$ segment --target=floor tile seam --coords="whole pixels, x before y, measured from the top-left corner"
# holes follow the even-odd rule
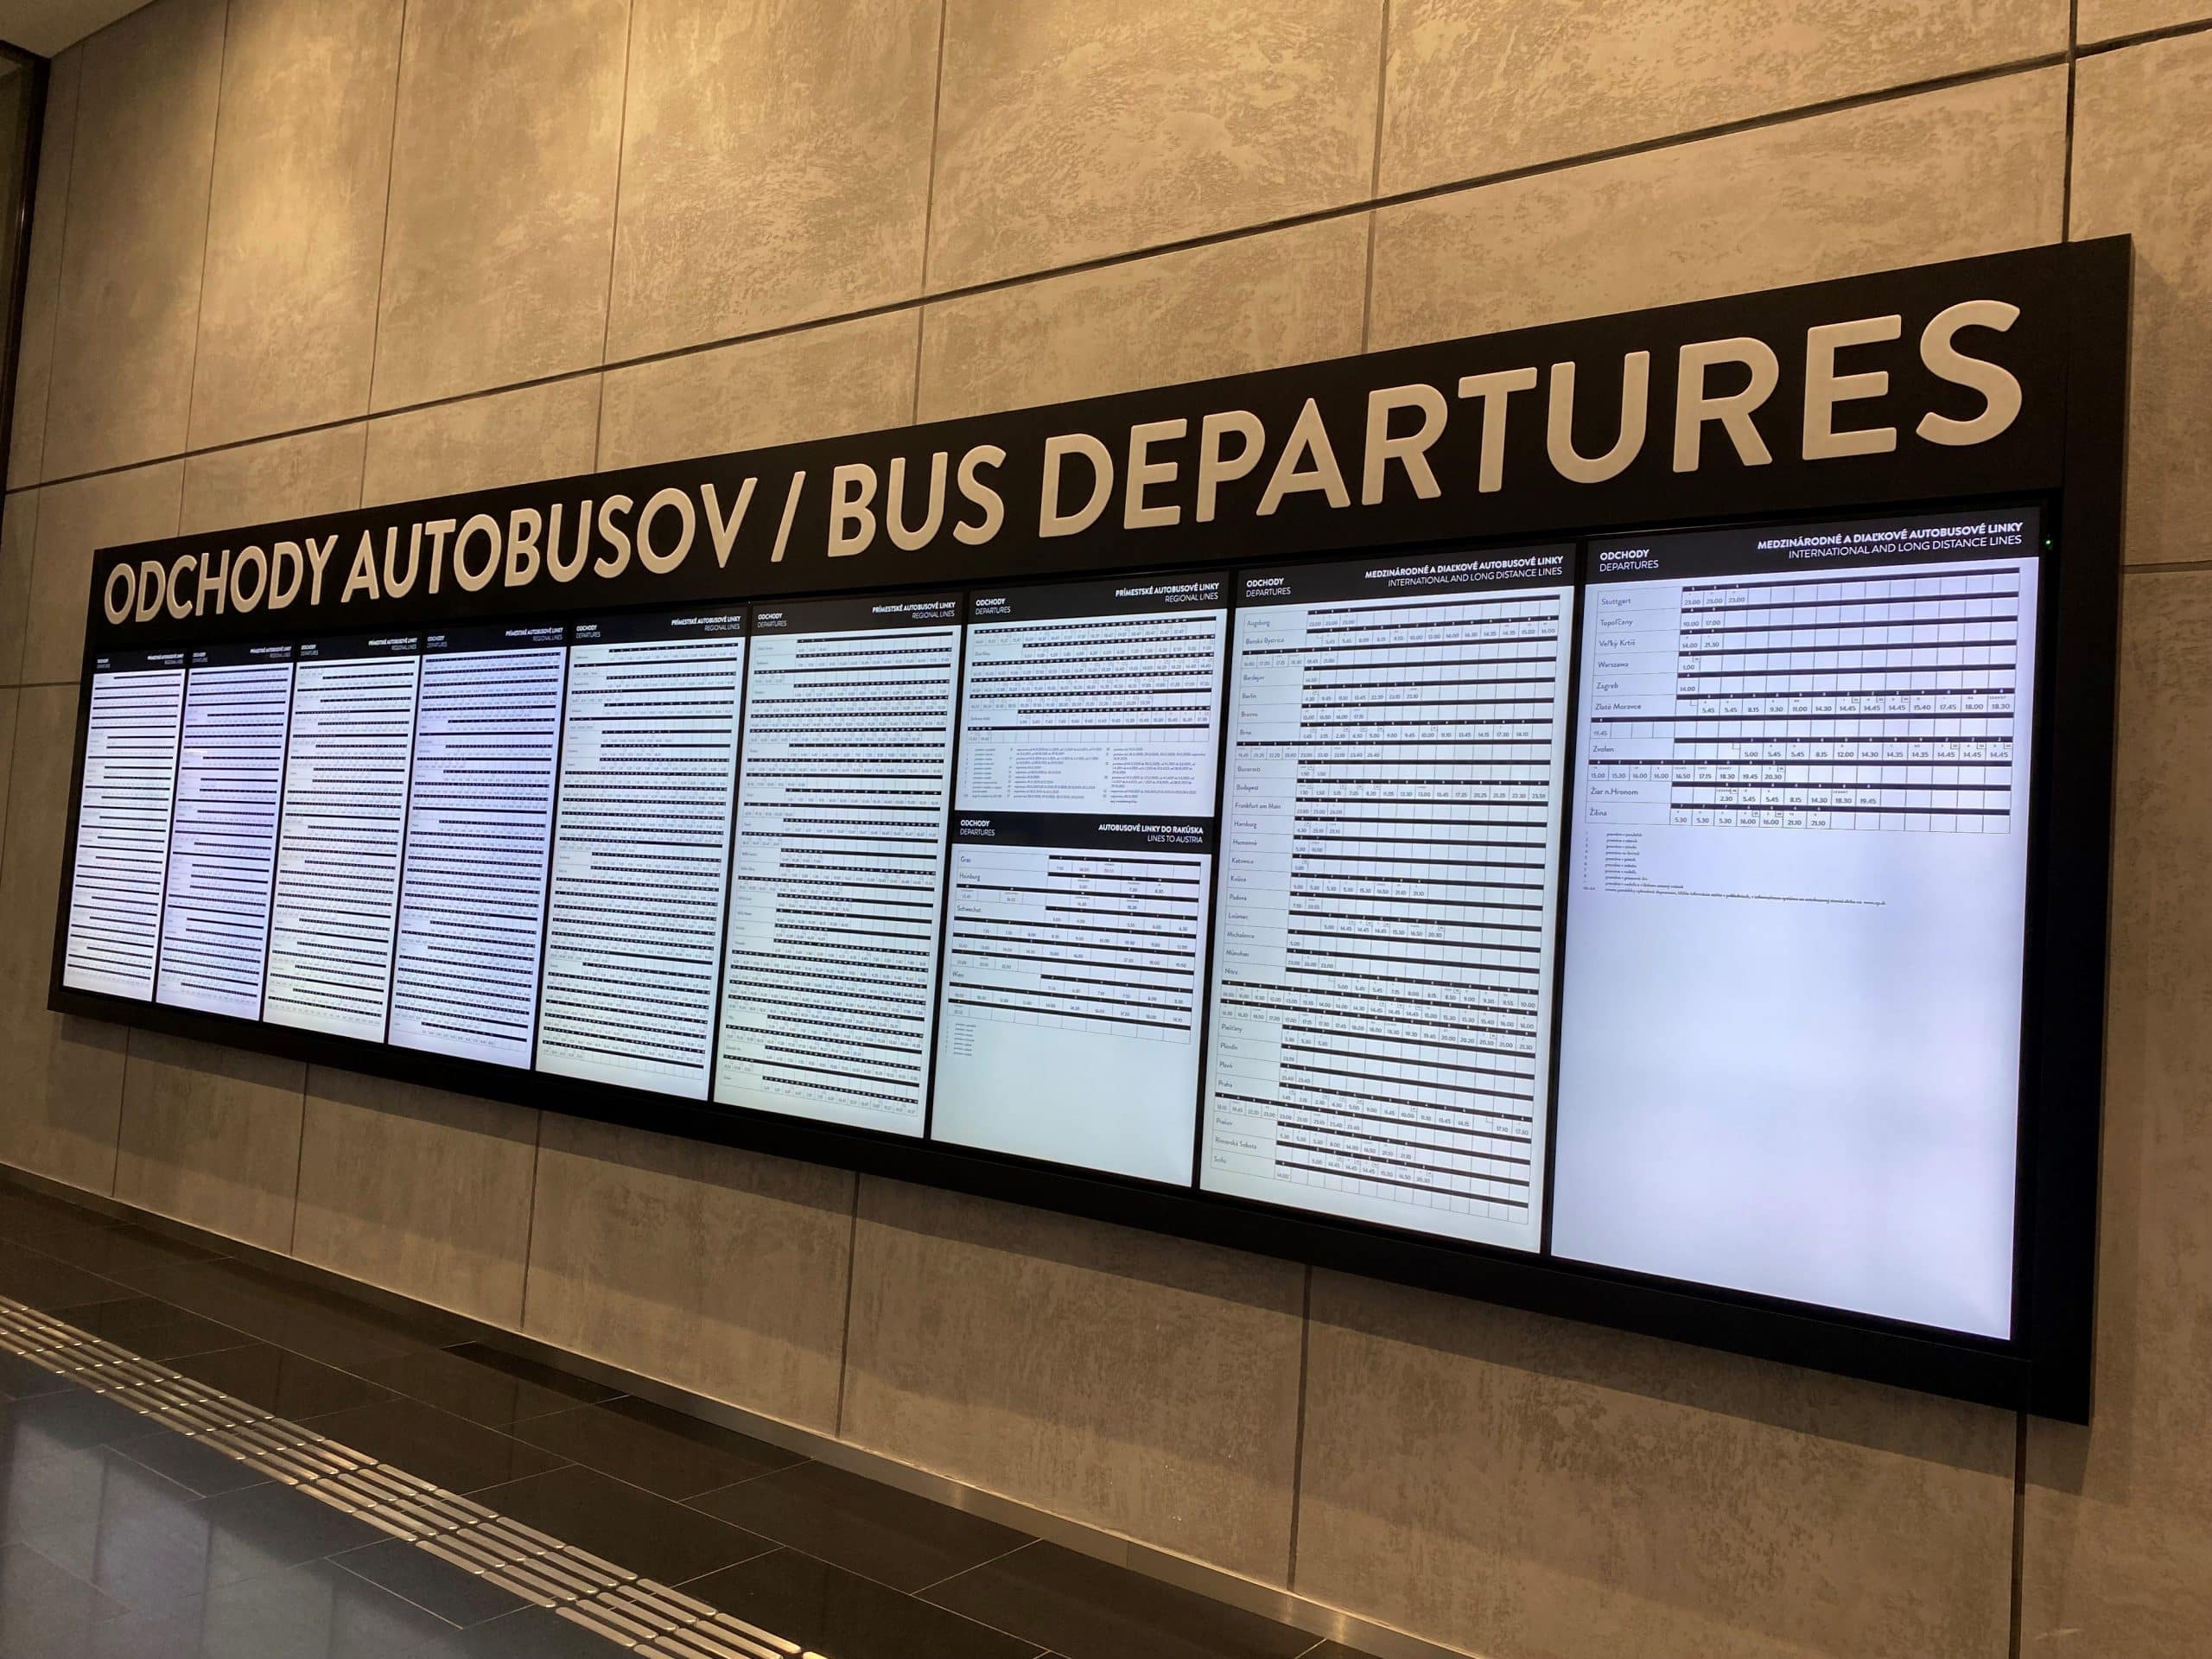
[[[649,1599],[657,1595],[682,1595],[683,1602],[696,1602],[672,1586],[601,1558],[553,1535],[414,1475],[397,1465],[372,1457],[286,1418],[265,1414],[256,1418],[252,1426],[289,1428],[298,1436],[359,1460],[354,1467],[302,1480],[286,1480],[280,1475],[275,1478],[340,1512],[350,1514],[390,1535],[423,1549],[426,1539],[454,1537],[472,1534],[490,1535],[504,1544],[511,1538],[543,1538],[550,1541],[552,1548],[511,1558],[514,1567],[549,1560],[588,1586],[600,1580],[611,1580],[563,1600],[550,1600],[544,1592],[514,1573],[489,1567],[474,1575],[544,1609],[559,1614],[566,1607],[605,1600],[610,1595],[627,1588]],[[376,1471],[400,1477],[417,1488],[404,1501],[420,1503],[441,1497],[485,1512],[469,1525],[411,1536],[395,1529],[397,1522],[390,1514],[379,1520],[377,1510],[397,1512],[399,1505],[391,1501],[371,1506],[352,1506],[336,1500],[340,1488],[328,1483],[339,1478]],[[44,1368],[40,1355],[18,1347],[7,1316],[27,1317],[52,1325],[67,1325],[54,1316],[0,1295],[0,1347]],[[671,1624],[673,1629],[689,1629],[701,1624],[711,1627],[717,1619],[729,1619],[742,1630],[757,1629],[716,1609]],[[200,1440],[226,1455],[266,1472],[265,1462],[235,1452],[232,1446],[211,1437],[213,1433],[184,1437]],[[90,1390],[95,1397],[110,1399],[149,1421],[159,1423],[151,1412],[120,1390],[108,1395]],[[198,1385],[208,1398],[257,1413],[260,1409],[206,1385]],[[761,1538],[763,1547],[723,1566],[741,1565],[783,1547]],[[167,1374],[165,1380],[173,1383],[193,1384],[193,1380],[156,1361],[141,1362]],[[771,1638],[776,1649],[796,1656],[799,1649],[781,1638]],[[511,1531],[497,1535],[492,1529],[503,1525]],[[87,1340],[101,1340],[80,1331],[77,1334]],[[67,1573],[68,1568],[55,1561],[56,1569]],[[67,1373],[54,1370],[54,1374],[67,1376]],[[40,1550],[41,1559],[51,1559]],[[556,1588],[563,1587],[556,1579]]]

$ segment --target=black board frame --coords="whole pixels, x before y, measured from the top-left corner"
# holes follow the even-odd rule
[[[186,548],[251,541],[252,530],[102,551],[94,558],[48,1005],[57,1012],[1052,1210],[1734,1352],[2082,1423],[2090,1419],[2113,750],[2126,454],[2130,244],[2112,237],[1058,405],[448,498],[454,517],[628,486],[635,494],[747,467],[819,469],[984,441],[1016,452],[1046,424],[1097,432],[1213,408],[1260,409],[1279,431],[1306,397],[1332,412],[1398,378],[1442,380],[1465,372],[1750,334],[1776,339],[1877,308],[1920,312],[1982,292],[2019,299],[2037,327],[2005,359],[2028,392],[2016,429],[1978,450],[1924,450],[1815,462],[1777,454],[1773,465],[1669,474],[1649,452],[1610,485],[1577,486],[1540,475],[1542,442],[1527,416],[1506,452],[1535,485],[1471,503],[1459,495],[1337,516],[1310,501],[1264,525],[1237,514],[1151,538],[1078,534],[1051,544],[1017,533],[987,546],[833,568],[810,557],[697,569],[706,585],[575,589],[558,608],[522,608],[499,588],[372,618],[241,616],[137,633],[106,621],[101,586],[114,565]],[[1605,534],[1974,506],[2037,505],[2048,537],[2035,737],[2012,1338],[2000,1341],[1286,1210],[1199,1190],[1104,1175],[865,1129],[849,1128],[72,989],[60,984],[93,664],[101,652],[381,626],[398,632],[474,620],[544,620],[703,601],[938,591],[1060,575],[1173,575],[1180,569],[1250,568],[1327,556],[1576,543]],[[317,516],[343,546],[440,502]],[[1010,524],[1037,510],[1015,481],[1006,491]],[[1785,367],[1774,407],[1789,404],[1802,383]],[[1654,408],[1672,387],[1655,374]]]

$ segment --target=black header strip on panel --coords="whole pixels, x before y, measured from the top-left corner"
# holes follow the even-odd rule
[[[969,598],[969,622],[974,626],[1120,616],[1151,615],[1178,611],[1220,609],[1227,604],[1228,580],[1220,574],[1114,581],[1039,583],[975,592]]]
[[[956,814],[951,823],[954,844],[1001,844],[1071,850],[1084,849],[1169,854],[1211,855],[1215,849],[1217,826],[1212,818],[1188,817],[1094,818],[1072,815],[998,812]]]
[[[92,658],[90,665],[92,672],[98,674],[121,673],[178,669],[186,666],[188,653],[182,650],[120,651],[103,653]]]
[[[1573,547],[1564,546],[1479,551],[1444,550],[1422,556],[1280,567],[1242,572],[1236,580],[1236,602],[1240,607],[1402,600],[1410,604],[1431,598],[1487,590],[1558,587],[1572,582]]]
[[[302,640],[298,646],[298,659],[302,662],[328,662],[409,657],[419,654],[423,647],[421,635],[412,633],[391,635],[346,635]]]
[[[578,645],[680,642],[689,640],[723,640],[743,638],[747,631],[747,607],[740,602],[724,605],[696,607],[675,611],[632,613],[577,620],[572,626],[572,643]]]
[[[433,631],[423,636],[424,655],[557,647],[567,642],[566,624],[528,626],[494,625],[458,627]]]
[[[194,647],[190,653],[189,665],[194,668],[230,667],[288,663],[295,659],[295,646],[289,642],[260,642],[257,643],[228,643]]]
[[[1587,580],[1593,584],[1642,580],[1681,580],[1728,576],[1817,575],[1823,571],[2027,556],[2040,554],[2040,514],[2034,507],[2016,505],[1967,513],[1916,514],[1820,524],[1668,532],[1653,536],[1592,541]]]
[[[804,600],[754,607],[753,626],[756,632],[804,634],[956,626],[961,620],[963,595],[956,593],[889,597],[865,596]]]

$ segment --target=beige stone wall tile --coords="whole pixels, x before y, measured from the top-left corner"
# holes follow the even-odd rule
[[[2057,240],[2060,232],[2065,144],[2066,75],[2052,67],[1450,194],[1378,213],[1370,345],[1377,349],[1937,261]]]
[[[125,472],[96,476],[46,488],[41,492],[29,587],[22,677],[26,683],[77,683],[81,672],[86,618],[91,601],[92,555],[99,549],[172,536],[176,531],[184,463],[170,461]]]
[[[933,420],[1191,380],[1354,353],[1360,346],[1368,229],[1364,216],[1339,219],[933,303],[925,320],[921,358],[921,419]]]
[[[604,341],[620,146],[626,0],[443,0],[406,9],[372,407],[385,410],[597,365]]]
[[[834,1431],[849,1274],[854,1177],[849,1173],[548,1113],[544,1124],[524,1325],[528,1334],[762,1414],[825,1432]]]
[[[137,1030],[130,1034],[114,1189],[117,1199],[266,1249],[285,1250],[291,1242],[296,1180],[299,1162],[306,1068],[303,1063]]]
[[[84,53],[81,44],[58,54],[51,63],[33,201],[34,217],[24,276],[15,408],[7,464],[7,485],[11,490],[37,482],[41,475],[68,196]]]
[[[638,0],[631,41],[623,165],[608,346],[610,361],[766,329],[911,297],[920,287],[936,87],[941,0],[847,0],[834,6],[786,0]]]
[[[365,423],[355,423],[192,455],[186,461],[178,534],[191,535],[303,516],[345,512],[359,505],[366,434]]]
[[[362,505],[372,505],[587,473],[593,470],[600,402],[600,376],[591,374],[373,420],[368,429]]]
[[[1497,1659],[1635,1653],[1641,1659],[1773,1659],[1777,1656],[2002,1659],[2007,1645],[2015,1421],[2010,1414],[1319,1271],[1313,1280],[1296,1581],[1300,1592]]]
[[[0,512],[0,684],[17,684],[22,677],[35,536],[39,491],[29,489],[8,495]]]
[[[105,1194],[111,1185],[124,1067],[124,1030],[99,1022],[53,1014],[47,1008],[77,715],[77,686],[73,671],[69,684],[26,688],[19,696],[4,846],[0,848],[0,914],[13,919],[0,933],[0,1160],[84,1189]]]
[[[2127,232],[2133,239],[2127,558],[2132,562],[2203,558],[2212,554],[2203,528],[2212,511],[2212,457],[2206,442],[2206,421],[2212,416],[2212,126],[2180,112],[2212,108],[2212,34],[2200,34],[2094,55],[2080,65],[2077,92],[2072,234],[2080,238]]]
[[[537,1154],[537,1111],[317,1066],[308,1071],[293,1255],[302,1260],[488,1323],[514,1329],[519,1325]]]
[[[15,688],[0,689],[0,825],[4,825],[10,786],[20,694]],[[0,855],[4,855],[4,844],[0,842]]]
[[[1805,0],[1783,6],[1768,0],[1604,0],[1567,7],[1545,0],[1393,0],[1382,130],[1382,192],[1389,194],[1612,149],[2061,51],[2068,45],[2068,0]]]
[[[912,415],[918,313],[903,311],[680,356],[605,373],[597,464],[606,470],[906,424]]]
[[[399,50],[401,0],[230,0],[192,404],[191,444],[222,444],[367,413]]]
[[[2200,22],[2212,17],[2212,7],[2203,0],[2079,0],[2078,39],[2084,44],[2104,41],[2150,30]]]
[[[84,43],[41,476],[64,477],[178,453],[186,443],[222,56],[225,0],[156,0]]]
[[[2089,1428],[2031,1420],[2023,1547],[2023,1653],[2059,1659],[2122,1659],[2202,1652],[2212,1624],[2212,883],[2202,856],[2212,823],[2212,572],[2149,569],[2130,575],[2125,594],[2105,1102],[2094,1400]],[[2212,556],[2212,537],[2199,526],[2189,538],[2191,557]]]
[[[1117,0],[1110,6],[1087,0],[949,0],[927,277],[937,292],[1284,218],[1365,198],[1371,188],[1382,12],[1381,0]]]
[[[842,1433],[849,1440],[1043,1508],[1279,1585],[1284,1580],[1290,1541],[1304,1270],[1294,1263],[867,1176],[861,1185]]]

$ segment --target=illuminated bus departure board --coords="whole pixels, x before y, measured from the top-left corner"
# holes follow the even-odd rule
[[[1168,385],[213,531],[92,554],[68,804],[9,878],[59,879],[47,1001],[58,1012],[1075,1216],[2082,1421],[2090,1407],[2130,256],[2107,238]]]

